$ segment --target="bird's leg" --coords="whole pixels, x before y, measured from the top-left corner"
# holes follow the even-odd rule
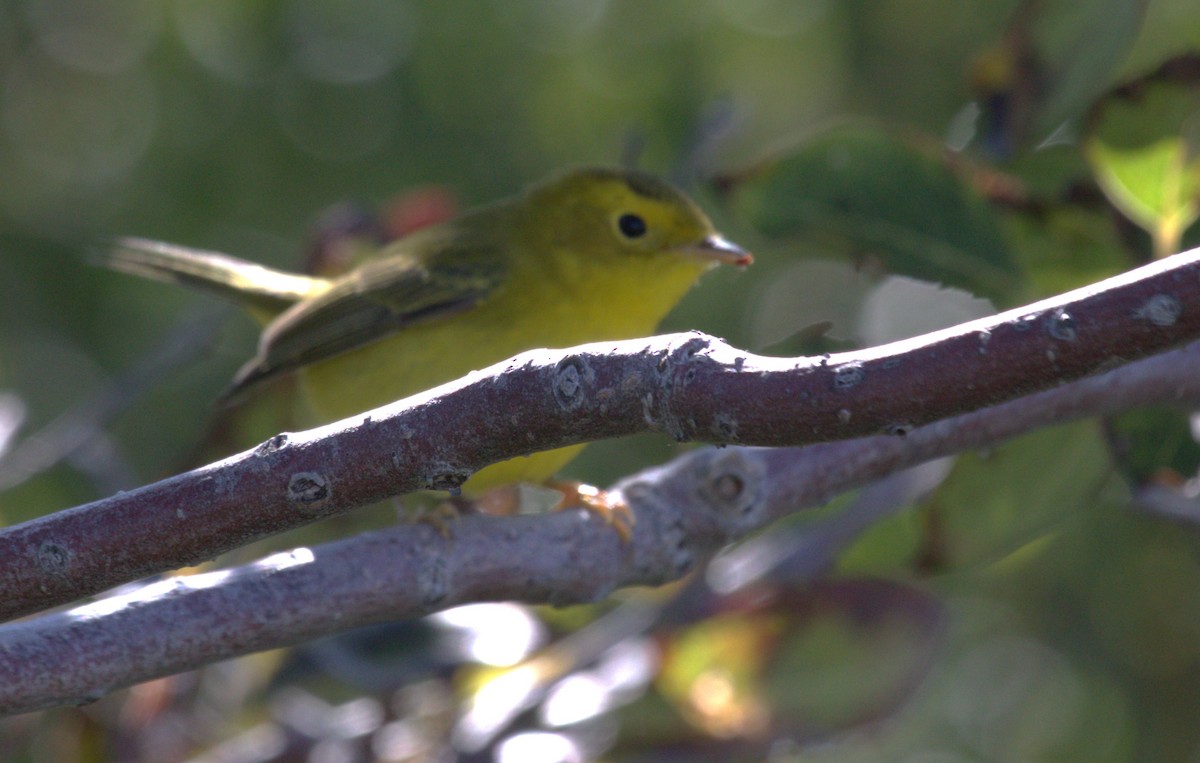
[[[596,514],[612,527],[623,543],[628,544],[631,540],[636,518],[628,504],[604,490],[578,481],[562,480],[552,480],[545,484],[562,493],[562,497],[553,510],[563,510],[568,508],[579,507]]]
[[[397,507],[397,512],[405,522],[427,524],[436,530],[443,538],[448,540],[453,537],[453,526],[463,513],[469,513],[475,509],[470,501],[461,497],[452,496],[438,501],[432,508],[425,504],[414,506],[407,506],[398,498],[394,499]]]
[[[628,505],[605,491],[594,486],[576,481],[564,480],[553,480],[543,483],[545,487],[561,494],[550,510],[558,511],[578,507],[599,515],[618,535],[623,543],[628,543],[632,538],[632,530],[636,522],[635,516]],[[508,485],[491,488],[469,502],[470,508],[481,513],[499,516],[511,516],[530,511],[523,505],[521,485]]]

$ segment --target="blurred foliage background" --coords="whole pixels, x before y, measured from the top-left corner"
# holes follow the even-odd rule
[[[1195,243],[1200,10],[1186,0],[1059,2],[751,0],[443,0],[24,0],[0,2],[0,522],[12,524],[152,480],[303,424],[285,383],[265,402],[214,419],[211,402],[253,346],[255,329],[199,296],[92,268],[86,253],[109,236],[135,233],[299,269],[339,229],[329,205],[349,199],[393,234],[515,190],[564,164],[633,162],[687,184],[727,234],[759,256],[750,271],[712,273],[662,327],[702,329],[750,350],[786,355],[856,348],[924,332],[1093,281]],[[688,760],[853,761],[1200,761],[1200,542],[1196,534],[1196,429],[1189,412],[1163,409],[1044,430],[993,450],[928,465],[814,511],[732,549],[695,579],[666,591],[625,593],[600,606],[557,611],[498,604],[462,608],[418,622],[398,623],[145,684],[84,707],[19,716],[0,725],[0,759],[25,761]],[[570,473],[601,484],[676,453],[678,446],[650,437],[592,446]],[[397,520],[392,506],[339,518],[220,560],[227,564]]]

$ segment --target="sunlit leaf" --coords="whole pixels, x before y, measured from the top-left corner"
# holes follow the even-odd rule
[[[680,633],[667,648],[659,687],[694,725],[717,738],[752,737],[803,729],[808,734],[816,727],[830,732],[892,710],[924,680],[940,642],[943,611],[936,599],[913,587],[883,580],[848,579],[819,582],[801,589],[780,591],[770,614],[745,612],[710,618]]]
[[[1151,144],[1123,149],[1097,141],[1091,144],[1089,153],[1096,169],[1097,180],[1115,205],[1134,222],[1151,233],[1160,244],[1157,248],[1162,255],[1176,250],[1183,232],[1195,221],[1197,214],[1196,194],[1200,181],[1200,166],[1181,139],[1164,138]]]
[[[659,685],[665,696],[674,702],[688,720],[712,736],[723,738],[756,735],[764,731],[769,721],[769,710],[761,694],[760,682],[773,643],[785,625],[783,618],[773,615],[740,614],[708,619],[683,632],[672,643],[665,657]]]
[[[1121,88],[1102,103],[1086,137],[1085,149],[1097,181],[1112,203],[1132,221],[1151,234],[1158,257],[1178,251],[1184,233],[1200,213],[1197,202],[1200,195],[1200,158],[1197,154],[1197,130],[1200,124],[1200,79],[1193,74],[1176,72],[1164,66],[1159,72]]]

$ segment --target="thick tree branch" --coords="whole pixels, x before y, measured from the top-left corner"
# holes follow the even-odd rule
[[[1038,427],[1155,403],[1200,403],[1200,342],[1066,386],[915,429],[906,438],[879,436],[793,448],[735,448],[699,450],[625,481],[618,487],[638,516],[637,531],[628,546],[584,511],[506,518],[477,515],[461,518],[449,540],[425,524],[403,525],[273,557],[244,567],[159,582],[73,610],[0,627],[0,715],[55,705],[85,702],[124,686],[253,651],[282,646],[368,623],[416,616],[464,602],[510,600],[564,604],[596,600],[620,586],[661,583],[681,577],[726,544],[786,514],[822,504],[834,495],[926,460],[991,445]]]
[[[529,352],[461,380],[368,413],[307,432],[277,436],[248,452],[146,487],[0,531],[0,617],[10,618],[76,599],[157,572],[194,564],[245,543],[393,495],[421,489],[453,489],[482,466],[536,450],[647,431],[663,431],[681,440],[784,446],[880,433],[903,434],[920,425],[1052,387],[1200,337],[1200,253],[1194,250],[1037,304],[908,341],[825,358],[778,359],[754,356],[697,333],[597,344],[567,350]]]

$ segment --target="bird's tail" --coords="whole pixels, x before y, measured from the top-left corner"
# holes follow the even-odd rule
[[[215,294],[237,304],[265,323],[297,302],[324,291],[329,282],[325,279],[279,271],[215,252],[194,249],[147,239],[126,237],[117,239],[98,258],[101,263],[115,270],[161,281],[178,284]]]

